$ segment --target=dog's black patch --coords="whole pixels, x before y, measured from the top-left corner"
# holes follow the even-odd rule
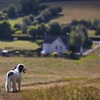
[[[8,78],[14,74],[13,72],[9,72],[8,77]]]
[[[23,65],[19,65],[19,72],[23,72],[22,71],[24,67]]]
[[[16,68],[16,67],[12,69],[13,70],[17,69]]]

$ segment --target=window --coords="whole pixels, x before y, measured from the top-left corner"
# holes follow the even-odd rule
[[[60,46],[60,49],[62,49],[62,46]]]
[[[58,46],[57,46],[54,48],[58,49]]]

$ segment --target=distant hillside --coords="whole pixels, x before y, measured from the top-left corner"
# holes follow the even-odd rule
[[[22,0],[0,0],[0,9],[7,7],[11,4],[16,4],[14,5],[19,6],[19,2]],[[57,1],[55,2],[62,1],[100,1],[100,0],[41,0],[41,1],[46,2],[50,2]]]
[[[73,20],[76,19],[74,20],[79,20],[83,19],[87,20],[92,21],[96,19],[99,19],[100,21],[100,1],[99,0],[97,1],[83,1],[81,2],[77,1],[65,2],[67,1],[61,2],[50,2],[46,4],[48,4],[52,6],[52,5],[56,5],[62,7],[63,10],[61,14],[62,16],[57,18],[51,21],[54,21],[62,23],[69,23]]]

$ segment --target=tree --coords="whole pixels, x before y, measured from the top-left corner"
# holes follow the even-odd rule
[[[16,5],[12,5],[8,8],[7,13],[9,18],[15,18],[17,15],[17,10],[15,6]]]
[[[93,27],[95,30],[99,28],[100,26],[100,20],[95,19],[93,22]]]
[[[62,13],[62,8],[57,6],[52,6],[48,8],[51,13],[53,16],[58,15],[61,11]]]
[[[67,35],[66,34],[71,32],[71,25],[67,24],[69,25],[65,24],[63,24],[61,25],[62,33],[63,35]]]
[[[0,21],[3,20],[7,19],[8,18],[7,14],[6,14],[1,11],[0,12]]]
[[[43,39],[44,36],[46,31],[46,28],[45,23],[44,25],[43,23],[39,25],[38,28],[38,35]]]
[[[21,7],[21,11],[22,9],[23,14],[27,15],[33,13],[33,14],[37,14],[39,9],[39,7],[38,3],[40,3],[40,0],[22,0],[20,1]]]
[[[73,47],[76,47],[77,51],[78,50],[85,45],[85,41],[89,38],[87,36],[87,32],[86,28],[82,25],[78,25],[71,31],[70,36],[70,42]]]
[[[5,21],[0,21],[0,37],[5,38],[7,38],[11,36],[12,35],[12,31],[11,26],[8,21],[4,20]]]
[[[96,30],[95,35],[100,35],[100,27]]]
[[[25,33],[23,34],[27,33],[27,27],[26,23],[22,23],[21,27],[22,33]]]
[[[85,27],[89,29],[89,27],[90,29],[92,25],[90,21],[87,21],[83,19],[79,21],[79,24],[81,24],[85,26]]]
[[[38,35],[37,31],[37,27],[35,26],[30,26],[28,30],[28,32],[35,40],[37,37],[37,33]]]
[[[40,15],[43,16],[43,19],[45,22],[50,20],[51,16],[52,15],[50,10],[46,9],[43,11],[42,11]]]
[[[76,20],[72,20],[71,25],[73,26],[77,26],[79,22]]]
[[[35,15],[31,14],[28,16],[31,21],[34,21],[34,16]]]
[[[29,26],[29,24],[30,26],[32,22],[30,18],[28,17],[24,17],[22,21],[24,21],[22,22]]]
[[[60,24],[56,22],[53,22],[49,24],[48,27],[48,31],[47,29],[48,33],[48,34],[57,35],[62,35],[61,28]]]

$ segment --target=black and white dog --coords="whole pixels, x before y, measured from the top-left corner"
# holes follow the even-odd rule
[[[27,69],[24,65],[25,64],[18,64],[15,68],[7,72],[6,77],[5,87],[7,92],[9,92],[11,89],[12,86],[12,90],[13,92],[20,91],[21,90],[21,86],[22,74],[21,72],[24,72],[24,74]],[[16,83],[18,83],[18,91],[17,88]]]

